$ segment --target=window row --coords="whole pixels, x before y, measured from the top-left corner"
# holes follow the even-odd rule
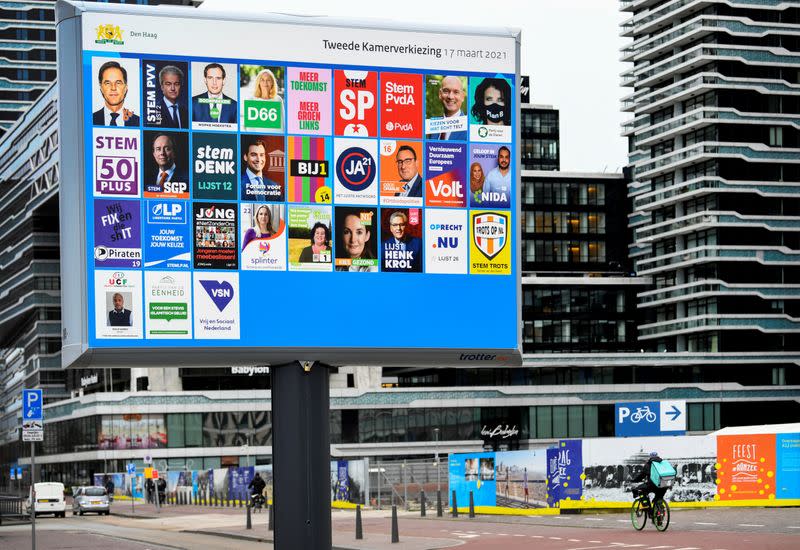
[[[556,240],[526,240],[525,245],[525,261],[530,262],[573,263],[606,263],[606,246],[604,241],[578,241]]]
[[[523,306],[532,307],[533,313],[545,314],[562,313],[566,314],[573,313],[606,312],[623,313],[626,307],[626,299],[625,292],[620,290],[606,290],[579,288],[523,288]]]
[[[580,212],[522,211],[522,224],[524,232],[582,234],[604,234],[606,226],[606,215],[602,212]]]
[[[556,343],[569,344],[612,343],[624,343],[626,339],[626,322],[622,320],[594,320],[539,320],[525,321],[523,327],[523,343],[536,344],[549,344]]]
[[[605,184],[601,183],[587,182],[562,183],[558,182],[547,182],[527,180],[523,180],[523,204],[586,205],[605,205]]]

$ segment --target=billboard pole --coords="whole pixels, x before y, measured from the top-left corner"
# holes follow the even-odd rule
[[[270,368],[272,383],[273,471],[275,528],[274,543],[276,548],[305,548],[317,550],[330,550],[332,546],[330,498],[329,374],[327,366],[303,360]]]

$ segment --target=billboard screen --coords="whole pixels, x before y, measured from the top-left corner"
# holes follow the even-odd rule
[[[284,16],[236,18],[181,8],[60,5],[59,24],[62,180],[61,204],[65,365],[112,359],[126,363],[166,362],[178,366],[242,362],[276,363],[296,359],[362,364],[516,365],[520,363],[519,292],[519,34],[506,30],[430,29]],[[269,48],[254,47],[253,36],[269,37]]]

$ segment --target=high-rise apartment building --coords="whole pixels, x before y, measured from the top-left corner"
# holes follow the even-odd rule
[[[777,0],[623,0],[621,6],[632,15],[622,26],[622,34],[631,40],[622,57],[633,66],[623,74],[623,84],[632,88],[622,107],[633,116],[623,129],[629,141],[629,157],[634,173],[628,192],[633,202],[631,257],[637,274],[652,277],[654,288],[639,294],[638,302],[647,319],[638,327],[641,348],[683,357],[698,364],[700,378],[757,385],[800,385],[800,128],[800,2]]]

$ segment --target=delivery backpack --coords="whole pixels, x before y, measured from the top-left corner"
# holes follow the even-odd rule
[[[676,471],[672,465],[667,461],[662,459],[662,462],[652,462],[650,470],[650,478],[653,484],[658,487],[661,488],[671,487],[676,475]]]

